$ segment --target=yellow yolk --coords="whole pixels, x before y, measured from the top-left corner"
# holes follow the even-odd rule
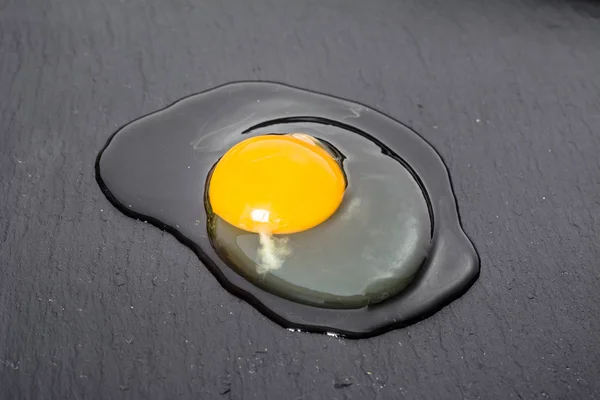
[[[274,234],[286,234],[304,231],[318,225],[326,220],[336,211],[342,200],[346,184],[344,174],[341,167],[328,151],[319,145],[316,139],[304,134],[289,134],[287,135],[268,135],[252,137],[233,146],[217,163],[210,179],[208,196],[213,212],[227,222],[241,229],[252,232]]]

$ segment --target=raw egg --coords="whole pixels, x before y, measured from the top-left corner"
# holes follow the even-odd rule
[[[154,225],[170,233],[195,252],[221,285],[287,328],[336,333],[353,337],[369,336],[425,318],[465,292],[479,275],[479,258],[461,226],[447,170],[440,156],[425,140],[408,127],[372,109],[353,102],[284,85],[264,82],[242,82],[225,85],[181,100],[164,109],[131,122],[113,134],[96,159],[96,178],[107,199],[126,215]],[[201,278],[203,270],[188,278],[201,280],[201,297],[214,295],[213,280]],[[162,261],[158,268],[180,269],[184,265]],[[136,237],[141,239],[150,230],[142,228]],[[178,245],[166,240],[164,246]]]

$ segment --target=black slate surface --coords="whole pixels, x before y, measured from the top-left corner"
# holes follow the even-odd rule
[[[600,11],[598,2],[525,0],[374,1],[110,0],[0,0],[0,399],[126,398],[325,399],[411,398],[444,399],[538,398],[571,399],[600,398]],[[482,263],[481,278],[465,296],[419,324],[371,339],[355,341],[286,331],[222,289],[191,251],[160,230],[123,216],[108,203],[94,181],[93,159],[111,133],[123,124],[189,94],[232,80],[267,79],[322,91],[370,105],[409,124],[435,145],[450,167],[465,229],[479,249]]]

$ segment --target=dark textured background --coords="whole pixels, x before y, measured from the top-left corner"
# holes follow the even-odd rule
[[[100,398],[359,399],[377,398],[480,399],[576,399],[600,398],[600,6],[599,2],[536,0],[360,1],[40,0],[0,0],[0,399]],[[450,168],[466,231],[478,247],[483,265],[480,279],[465,296],[421,323],[371,339],[355,341],[286,331],[222,289],[189,249],[156,228],[124,217],[107,202],[94,181],[93,159],[111,133],[121,125],[184,96],[231,80],[270,79],[361,101],[411,125],[437,147]]]

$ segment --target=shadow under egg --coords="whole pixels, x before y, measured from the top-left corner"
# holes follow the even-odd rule
[[[428,254],[431,241],[431,222],[428,202],[418,183],[407,169],[398,161],[382,152],[376,144],[366,138],[334,126],[311,123],[296,123],[265,127],[278,132],[304,132],[328,144],[344,160],[343,167],[347,180],[347,186],[342,205],[328,220],[314,228],[298,233],[261,239],[258,234],[244,231],[228,223],[210,211],[208,199],[204,199],[209,217],[208,231],[212,244],[220,258],[246,278],[261,288],[286,299],[317,307],[348,309],[363,307],[381,302],[398,294],[413,280]],[[273,267],[260,255],[270,251],[277,262]]]

